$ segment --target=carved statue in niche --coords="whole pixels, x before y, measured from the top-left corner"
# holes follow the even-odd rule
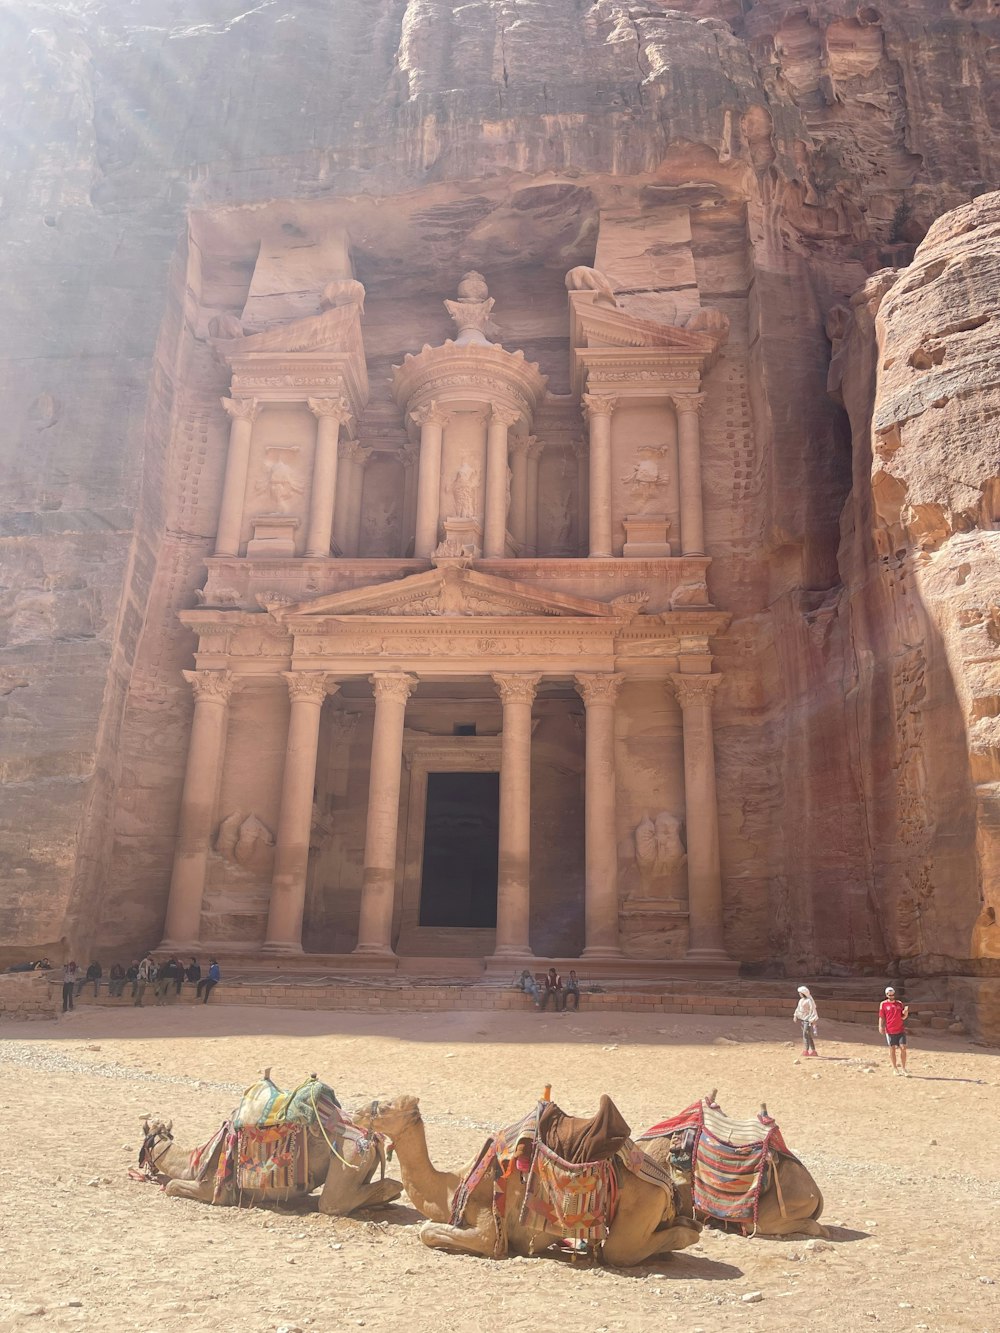
[[[452,490],[455,507],[455,517],[468,519],[476,517],[478,501],[480,474],[467,459],[463,459],[452,483]]]
[[[235,811],[221,821],[216,838],[215,849],[223,859],[248,871],[263,873],[269,871],[275,839],[272,833],[255,814]]]
[[[556,495],[550,511],[552,545],[557,555],[566,554],[570,548],[570,539],[575,501],[567,488],[562,488]]]
[[[471,271],[464,274],[458,286],[458,300],[446,300],[444,304],[459,333],[455,341],[457,345],[466,345],[471,343],[486,344],[499,333],[490,316],[495,303],[489,295],[488,286],[482,274],[476,271]]]
[[[667,445],[640,445],[637,451],[639,456],[635,461],[630,471],[620,478],[621,482],[630,489],[638,501],[638,513],[649,512],[653,507],[661,512],[665,505],[663,490],[669,483],[669,473],[659,465],[667,449]]]
[[[298,446],[273,446],[266,449],[267,463],[267,476],[258,481],[256,488],[258,494],[267,492],[274,504],[277,513],[287,513],[296,496],[303,495],[305,488],[284,456],[299,453]]]
[[[366,513],[364,519],[367,549],[370,554],[380,556],[388,556],[394,554],[396,549],[396,532],[399,513],[395,500],[389,498],[370,508]]]
[[[643,897],[667,897],[668,880],[685,865],[687,856],[681,836],[682,822],[680,818],[668,811],[661,811],[653,818],[646,814],[636,827],[633,836],[635,855]]]

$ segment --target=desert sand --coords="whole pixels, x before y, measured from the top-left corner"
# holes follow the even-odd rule
[[[821,1023],[820,1059],[800,1061],[792,1021],[605,1014],[463,1013],[418,1016],[201,1006],[135,1010],[85,1009],[56,1024],[0,1024],[0,1329],[97,1329],[195,1333],[199,1330],[469,1330],[512,1332],[556,1324],[583,1333],[677,1329],[696,1330],[995,1330],[1000,1324],[1000,1162],[995,1151],[1000,1055],[956,1037],[913,1035],[910,1079],[894,1078],[875,1029]],[[333,1084],[347,1108],[377,1095],[419,1094],[432,1156],[438,1165],[456,1167],[476,1152],[487,1132],[528,1110],[546,1081],[565,1110],[587,1114],[606,1089],[638,1132],[716,1086],[725,1111],[749,1116],[765,1098],[791,1146],[812,1170],[825,1193],[829,1246],[797,1238],[753,1240],[707,1228],[698,1247],[631,1271],[546,1258],[491,1261],[432,1252],[421,1243],[408,1205],[344,1220],[310,1212],[238,1211],[167,1198],[156,1186],[129,1180],[145,1113],[171,1116],[178,1142],[194,1147],[207,1137],[266,1064],[286,1087],[314,1071]]]

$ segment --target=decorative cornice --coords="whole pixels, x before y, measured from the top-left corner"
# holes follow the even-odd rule
[[[576,688],[588,708],[594,705],[614,705],[626,676],[622,673],[580,673],[575,675]]]
[[[325,672],[312,672],[290,671],[281,673],[286,683],[291,703],[304,700],[311,703],[322,704],[325,698],[336,693],[340,685],[332,681]]]
[[[711,708],[717,690],[722,680],[722,674],[670,674],[674,693],[682,709],[692,706]]]
[[[206,701],[224,705],[228,703],[233,692],[239,685],[230,671],[185,670],[181,673],[192,688],[196,704]]]
[[[232,421],[246,421],[252,423],[256,418],[260,405],[257,399],[253,397],[241,397],[235,398],[223,397],[219,400]]]
[[[405,704],[413,690],[419,682],[417,677],[405,672],[394,672],[390,673],[375,673],[368,677],[372,686],[377,704],[380,700],[389,700]]]
[[[535,697],[538,685],[542,677],[541,673],[533,674],[509,673],[491,673],[492,678],[497,687],[503,705],[514,704],[531,704]]]

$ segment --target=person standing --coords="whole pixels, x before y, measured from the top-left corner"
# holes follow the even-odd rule
[[[885,998],[879,1007],[879,1032],[885,1035],[891,1059],[894,1074],[908,1077],[907,1065],[907,1049],[905,1024],[909,1014],[909,1007],[896,998],[895,988],[890,986],[885,988]]]
[[[77,965],[75,961],[70,961],[63,966],[62,1001],[62,1013],[74,1010],[74,991],[77,978]]]
[[[793,1015],[793,1019],[801,1024],[803,1039],[803,1048],[802,1055],[806,1057],[818,1055],[814,1040],[816,1029],[818,1025],[818,1013],[816,1004],[808,988],[804,986],[798,986],[799,1000]]]
[[[217,960],[213,958],[210,964],[207,976],[198,982],[196,990],[196,997],[200,997],[204,989],[203,1003],[207,1004],[210,994],[221,978],[221,971]]]
[[[136,980],[133,986],[133,1004],[137,1007],[143,1007],[143,999],[147,985],[156,978],[156,968],[151,956],[147,953],[138,965]]]
[[[109,995],[113,998],[121,998],[126,978],[126,972],[124,967],[120,962],[116,962],[111,965],[109,973]]]

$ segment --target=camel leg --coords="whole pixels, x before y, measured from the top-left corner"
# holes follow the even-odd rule
[[[697,1243],[701,1233],[701,1226],[692,1219],[678,1216],[669,1224],[653,1231],[644,1237],[638,1237],[634,1234],[615,1234],[614,1226],[604,1243],[601,1256],[604,1263],[608,1265],[626,1267],[641,1263],[655,1256],[682,1249]]]
[[[779,1218],[758,1219],[757,1230],[757,1236],[772,1236],[805,1235],[824,1238],[828,1238],[828,1232],[818,1221],[812,1218]]]
[[[214,1179],[210,1174],[201,1181],[173,1179],[165,1187],[164,1193],[169,1197],[182,1198],[212,1204],[214,1191]]]
[[[496,1252],[497,1232],[495,1223],[489,1213],[484,1213],[474,1228],[460,1228],[449,1224],[427,1221],[419,1229],[418,1234],[425,1245],[457,1254],[473,1254],[492,1258]]]
[[[371,1183],[366,1188],[362,1202],[359,1206],[368,1208],[381,1206],[392,1203],[400,1197],[403,1191],[402,1183],[390,1177],[387,1177],[379,1181]]]

